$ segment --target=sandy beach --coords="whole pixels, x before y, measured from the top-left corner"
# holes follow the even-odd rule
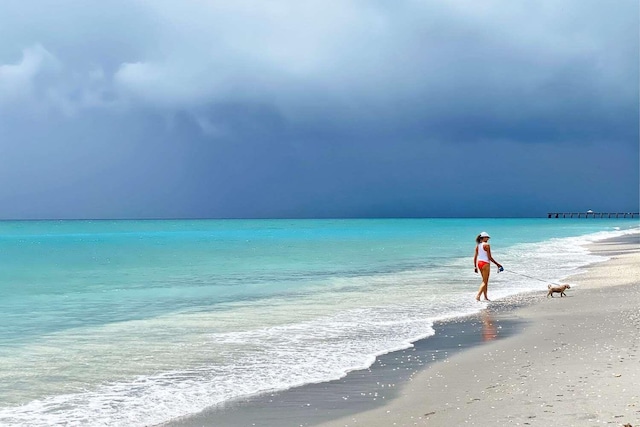
[[[380,426],[452,426],[464,425],[487,426],[511,425],[558,426],[640,425],[640,236],[635,234],[625,238],[600,242],[589,249],[612,259],[590,266],[587,272],[567,279],[572,286],[565,297],[546,298],[545,292],[530,297],[532,301],[524,307],[495,314],[524,324],[521,332],[458,352],[419,371],[399,391],[397,397],[381,407],[320,424],[324,427]]]

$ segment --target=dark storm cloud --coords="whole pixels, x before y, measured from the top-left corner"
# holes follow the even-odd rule
[[[638,160],[638,4],[621,0],[612,8],[598,1],[406,1],[294,2],[217,1],[183,2],[165,0],[100,2],[5,0],[0,18],[0,121],[3,182],[16,183],[0,191],[6,207],[3,216],[285,216],[457,215],[492,214],[466,182],[474,181],[479,155],[501,163],[485,173],[486,180],[512,194],[493,210],[520,215],[545,201],[550,205],[571,201],[575,206],[597,197],[613,206],[637,207]],[[631,189],[606,186],[612,176],[630,183]],[[590,190],[583,186],[586,177],[597,181]],[[533,157],[539,167],[529,167]]]

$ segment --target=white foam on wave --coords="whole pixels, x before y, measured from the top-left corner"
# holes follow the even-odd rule
[[[85,384],[88,391],[53,395],[51,389],[44,390],[43,397],[18,406],[0,409],[0,423],[12,425],[150,425],[197,412],[223,402],[275,390],[282,390],[304,384],[338,379],[350,371],[369,367],[378,355],[409,347],[414,341],[433,335],[433,320],[473,313],[479,309],[467,291],[463,303],[453,294],[424,291],[431,279],[432,288],[440,283],[442,275],[434,278],[426,272],[412,271],[396,275],[387,274],[336,280],[328,292],[288,298],[229,304],[229,309],[192,313],[122,323],[58,334],[18,355],[11,363],[16,372],[23,369],[68,372],[84,368],[76,377],[93,378],[94,384]],[[22,365],[19,361],[41,360],[39,367]],[[144,375],[130,375],[137,370],[149,372]],[[63,380],[68,386],[75,375]],[[104,382],[107,377],[123,379]],[[74,384],[76,390],[83,384]]]
[[[317,287],[311,293],[266,300],[237,302],[212,311],[179,314],[56,334],[0,362],[9,369],[26,369],[35,375],[72,372],[63,380],[66,387],[50,386],[61,390],[57,395],[44,383],[42,395],[20,404],[0,408],[0,424],[42,426],[61,424],[69,426],[113,426],[154,425],[232,400],[311,383],[339,379],[350,371],[369,367],[378,355],[409,347],[414,341],[434,335],[433,321],[475,313],[484,307],[473,299],[479,283],[468,258],[452,260],[446,265],[402,272],[343,278],[329,278],[321,292]],[[572,238],[553,239],[541,243],[512,246],[494,255],[506,268],[536,279],[505,273],[492,275],[490,293],[499,298],[543,288],[542,281],[558,281],[586,265],[605,259],[590,253],[582,244],[633,233],[638,230],[616,230]],[[83,380],[72,384],[74,370],[86,369],[74,375]]]
[[[174,418],[198,412],[208,407],[240,397],[340,378],[350,371],[370,367],[378,354],[408,347],[413,341],[433,334],[432,322],[417,313],[408,316],[399,309],[380,310],[372,308],[363,308],[301,323],[234,332],[209,333],[207,342],[184,346],[184,352],[199,351],[205,360],[208,346],[214,355],[209,363],[200,363],[187,369],[173,370],[136,377],[131,380],[104,383],[89,391],[51,396],[34,400],[23,405],[0,409],[0,424],[40,426],[62,424],[70,426],[90,425],[107,426],[152,425]],[[181,366],[179,349],[166,342],[167,352],[175,352],[176,366]],[[123,358],[121,364],[126,365],[130,362]],[[388,334],[389,329],[395,331],[394,335]]]

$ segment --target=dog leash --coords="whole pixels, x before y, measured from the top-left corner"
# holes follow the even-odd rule
[[[510,270],[505,270],[503,267],[502,271],[508,272],[514,274],[532,279],[540,281],[545,283],[549,283],[554,285],[561,286],[561,284],[556,283],[534,277],[520,273],[515,272]]]

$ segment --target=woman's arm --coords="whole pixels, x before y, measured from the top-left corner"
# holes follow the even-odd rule
[[[477,260],[478,252],[478,248],[477,244],[475,248],[474,261],[474,270],[477,274]]]
[[[486,250],[489,260],[495,264],[499,267],[501,267],[501,263],[500,265],[492,256],[489,244],[485,244],[484,247],[485,251]]]

